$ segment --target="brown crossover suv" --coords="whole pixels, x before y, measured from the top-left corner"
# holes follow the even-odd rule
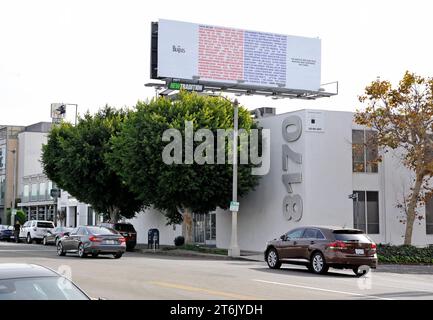
[[[280,239],[276,239],[268,242],[264,255],[265,260],[270,268],[275,269],[280,268],[282,263],[305,265],[311,271],[318,274],[326,273],[330,267],[341,269],[352,269],[358,277],[369,271],[365,266],[376,269],[377,263],[376,245],[362,230],[337,227],[307,226],[294,229],[281,236]]]

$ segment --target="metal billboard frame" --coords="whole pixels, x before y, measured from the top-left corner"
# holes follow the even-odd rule
[[[186,79],[166,78],[158,77],[158,22],[151,22],[150,74],[151,79],[163,81],[160,83],[146,83],[145,87],[154,87],[156,91],[166,89],[158,94],[164,97],[177,90],[168,89],[169,84],[174,82],[183,84],[204,86],[202,92],[209,93],[222,92],[231,93],[237,95],[257,95],[269,97],[276,99],[286,98],[295,99],[314,100],[318,98],[329,97],[338,95],[338,81],[322,84],[318,91],[291,89],[280,87],[279,88],[247,85],[243,84],[244,80],[239,80],[233,84],[222,84],[218,82],[202,81],[199,76],[192,76],[193,80]],[[333,91],[328,91],[327,87],[333,87]]]

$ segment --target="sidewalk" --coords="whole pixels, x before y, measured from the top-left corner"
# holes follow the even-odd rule
[[[136,252],[148,255],[162,255],[166,256],[189,257],[195,257],[226,260],[239,260],[260,261],[264,261],[263,257],[263,253],[258,252],[246,251],[241,251],[241,256],[238,258],[233,258],[226,255],[220,254],[216,254],[199,252],[191,250],[179,249],[174,248],[171,246],[166,246],[162,245],[158,248],[154,249],[152,248],[148,248],[147,245],[137,245]]]
[[[433,274],[433,265],[412,265],[390,264],[379,264],[377,269],[375,270],[378,272],[394,273],[405,274]]]
[[[176,249],[171,246],[161,246],[159,249],[148,249],[146,245],[142,245],[135,250],[137,252],[148,255],[183,257],[192,257],[205,259],[226,260],[242,260],[249,261],[264,262],[263,253],[251,251],[241,251],[241,256],[238,258],[233,258],[226,255],[206,253],[181,249]],[[433,265],[413,265],[391,264],[379,264],[375,272],[380,272],[404,274],[433,274]],[[166,249],[169,247],[170,250]]]

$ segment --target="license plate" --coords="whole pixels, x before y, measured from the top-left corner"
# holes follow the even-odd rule
[[[118,243],[114,240],[106,240],[105,239],[104,244],[115,244]]]
[[[364,255],[364,249],[355,249],[355,254],[360,255]]]

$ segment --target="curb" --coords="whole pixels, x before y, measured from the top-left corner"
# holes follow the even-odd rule
[[[139,249],[135,252],[145,255],[154,256],[168,256],[175,257],[200,258],[204,258],[218,260],[222,260],[245,261],[261,261],[263,260],[252,259],[247,256],[235,257],[237,258],[226,256],[227,255],[212,254],[192,251],[184,250],[163,250],[159,249],[155,251],[151,249]]]

